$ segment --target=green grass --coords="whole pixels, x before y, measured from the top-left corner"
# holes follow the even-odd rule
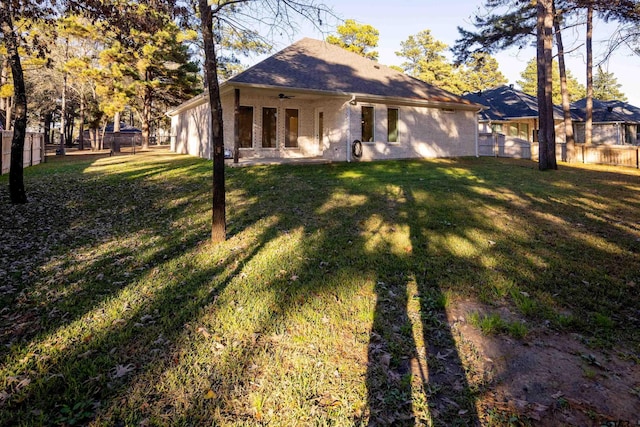
[[[519,321],[508,321],[503,319],[500,315],[495,313],[486,315],[481,315],[477,312],[473,312],[468,316],[469,323],[478,328],[486,335],[493,335],[503,333],[505,333],[515,338],[520,339],[524,338],[527,334],[528,330],[525,324]]]
[[[481,417],[474,405],[485,385],[469,380],[454,384],[450,377],[463,377],[465,354],[459,354],[445,312],[463,298],[507,309],[527,320],[527,329],[522,323],[478,318],[479,324],[497,322],[497,331],[521,338],[532,329],[549,327],[581,335],[594,345],[636,354],[640,344],[638,317],[640,276],[640,174],[637,170],[562,165],[560,171],[541,173],[530,162],[488,159],[473,159],[237,168],[226,169],[228,241],[216,246],[209,243],[211,162],[191,157],[154,153],[131,156],[54,158],[44,165],[24,170],[29,204],[17,206],[8,203],[7,176],[0,177],[0,200],[3,216],[0,232],[0,425],[263,425],[332,425],[403,424],[410,416],[417,425],[467,425]]]

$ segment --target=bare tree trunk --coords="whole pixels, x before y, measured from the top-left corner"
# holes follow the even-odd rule
[[[557,165],[555,155],[555,132],[553,116],[552,87],[552,81],[553,9],[552,4],[553,0],[538,0],[537,5],[537,65],[538,87],[539,130],[539,170],[557,169]]]
[[[10,130],[11,124],[11,106],[12,102],[11,97],[0,98],[0,107],[5,113],[4,130]],[[4,59],[3,57],[2,67],[0,71],[0,86],[6,84],[9,79],[9,71],[10,67],[9,60],[6,56]]]
[[[98,128],[90,128],[89,131],[90,140],[91,148],[92,151],[96,151],[99,149],[98,138],[99,131]]]
[[[63,72],[63,82],[61,102],[61,111],[60,118],[61,116],[60,133],[60,143],[59,154],[61,155],[65,154],[65,137],[66,115],[66,109],[67,87],[67,74]]]
[[[65,147],[72,147],[73,143],[74,118],[73,112],[68,110],[66,115],[65,124],[65,130],[64,128],[65,136]]]
[[[555,0],[554,2],[554,27],[556,38],[556,43],[558,51],[558,59],[560,79],[562,99],[562,103],[565,129],[566,155],[566,159],[562,159],[569,162],[574,161],[575,141],[573,131],[573,124],[571,115],[570,98],[568,88],[564,52],[564,48],[560,25],[560,21],[561,17],[555,9]]]
[[[586,44],[587,66],[586,72],[587,80],[586,114],[585,133],[585,144],[592,144],[593,111],[593,51],[592,47],[593,29],[593,7],[590,3],[587,9],[587,25]]]
[[[6,123],[5,130],[11,130],[13,129],[12,118],[14,113],[13,110],[14,101],[14,97],[10,97],[6,98],[5,118]]]
[[[79,150],[84,150],[84,131],[85,109],[85,101],[84,96],[81,92],[80,96],[79,121]]]
[[[152,96],[152,91],[150,87],[146,87],[144,97],[143,103],[142,120],[142,149],[149,149],[150,125],[151,118]]]
[[[23,163],[23,152],[26,133],[27,117],[27,104],[26,91],[22,66],[18,49],[18,39],[14,30],[11,15],[11,5],[3,2],[0,8],[0,28],[4,39],[4,43],[11,68],[14,86],[15,108],[15,118],[11,149],[9,184],[10,198],[12,203],[26,203],[27,199],[24,186]],[[7,116],[7,122],[11,121]]]
[[[114,116],[113,130],[112,135],[111,148],[111,152],[120,152],[120,132],[121,128],[120,124],[121,120],[121,112],[116,112]]]
[[[43,144],[47,144],[50,143],[50,137],[51,139],[50,133],[51,123],[53,118],[53,114],[50,112],[44,115],[43,126],[44,135],[44,139]]]
[[[199,9],[201,17],[205,56],[205,68],[211,111],[211,124],[213,159],[212,229],[211,234],[212,242],[216,243],[226,240],[225,186],[224,163],[223,130],[222,111],[219,86],[217,75],[217,62],[213,32],[212,11],[207,0],[198,0]]]

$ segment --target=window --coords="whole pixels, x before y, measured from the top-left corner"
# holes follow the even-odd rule
[[[262,148],[277,148],[277,108],[264,107],[262,111]]]
[[[502,133],[503,131],[503,125],[499,123],[497,124],[493,124],[491,125],[493,133]]]
[[[374,142],[374,108],[370,106],[362,106],[361,113],[362,137],[362,142]]]
[[[520,123],[519,132],[519,137],[528,141],[529,139],[529,125],[525,123]]]
[[[633,144],[635,143],[634,138],[635,135],[637,135],[636,125],[625,124],[624,127],[624,143],[627,144]]]
[[[239,137],[239,148],[253,148],[253,107],[249,106],[239,106],[239,127],[238,131]]]
[[[285,147],[291,147],[293,148],[298,147],[298,122],[298,109],[285,109]]]
[[[388,108],[388,142],[398,142],[398,109]]]

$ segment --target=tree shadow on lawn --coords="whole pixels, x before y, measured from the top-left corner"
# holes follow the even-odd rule
[[[75,198],[73,215],[67,216],[65,189],[52,183],[39,201],[58,210],[41,230],[41,206],[35,202],[13,207],[15,211],[25,213],[24,221],[12,236],[16,240],[31,238],[30,232],[56,233],[59,240],[45,253],[28,260],[30,246],[11,259],[22,267],[28,266],[28,277],[20,273],[12,283],[14,290],[2,296],[7,306],[2,312],[2,384],[0,408],[0,424],[24,422],[69,423],[74,414],[64,414],[62,410],[80,404],[83,411],[110,397],[125,382],[131,370],[143,370],[164,355],[167,346],[192,318],[225,287],[230,275],[259,249],[262,237],[258,236],[256,246],[243,252],[219,253],[220,259],[209,260],[210,268],[191,265],[186,253],[202,254],[202,240],[208,240],[209,197],[202,194],[202,182],[196,174],[173,185],[173,191],[167,191],[167,186],[149,181],[149,172],[143,178],[132,171],[119,175],[113,172],[106,185],[104,177],[90,174],[79,178],[76,189],[91,199]],[[205,162],[187,159],[159,164],[155,175],[200,163],[203,174],[211,171]],[[98,236],[99,245],[92,244],[93,224],[101,220],[110,222],[103,235]],[[122,210],[134,211],[148,210],[137,218],[125,218]],[[180,221],[185,214],[197,220],[185,223]],[[150,201],[167,204],[163,206],[153,206]],[[204,216],[205,220],[198,224],[198,218]],[[169,221],[157,221],[159,216]]]
[[[542,314],[522,313],[534,323],[552,318],[554,327],[562,327],[553,316],[570,309],[582,314],[593,307],[575,297],[570,288],[583,277],[602,273],[602,264],[578,270],[564,266],[556,250],[532,244],[540,239],[582,249],[576,258],[601,259],[612,254],[594,242],[572,241],[568,225],[556,219],[560,213],[576,216],[598,213],[597,206],[587,212],[583,202],[595,199],[589,191],[564,178],[554,181],[570,185],[558,194],[568,206],[558,207],[553,200],[546,200],[544,185],[537,188],[538,172],[525,173],[507,186],[500,173],[515,166],[497,163],[498,171],[476,170],[478,161],[452,161],[442,165],[417,162],[394,162],[364,165],[321,166],[319,175],[316,168],[264,168],[238,172],[230,179],[230,192],[240,192],[247,203],[229,219],[236,238],[266,215],[278,215],[261,250],[267,252],[282,247],[271,265],[256,264],[257,253],[239,273],[263,278],[257,292],[240,297],[239,288],[227,286],[216,306],[233,305],[244,323],[243,334],[225,337],[215,313],[207,310],[195,321],[211,334],[186,333],[175,352],[182,354],[202,354],[208,362],[165,364],[149,376],[141,375],[129,388],[127,406],[103,411],[108,420],[127,418],[182,422],[309,423],[338,420],[371,425],[411,425],[431,422],[436,425],[479,425],[476,401],[491,385],[481,373],[471,380],[468,362],[459,351],[446,309],[458,296],[476,298],[488,304],[520,310],[518,295],[525,291]],[[372,322],[365,341],[360,340],[358,328],[336,320],[356,316],[359,300],[373,297]],[[587,218],[585,228],[600,230],[613,241],[630,245],[635,235],[614,225]],[[366,407],[359,408],[357,383],[364,378]],[[184,381],[186,390],[161,393],[175,379]],[[623,278],[633,276],[638,254],[620,274]],[[252,299],[269,301],[268,306],[252,314]],[[364,360],[351,353],[360,342],[368,349]],[[319,336],[337,335],[332,350]],[[572,327],[584,332],[590,326],[576,320]],[[604,295],[619,294],[619,289],[598,289]],[[354,366],[367,366],[364,377],[358,375]],[[143,392],[156,377],[153,395]],[[140,412],[135,411],[146,402],[152,407]],[[610,264],[605,266],[609,275],[615,273]]]
[[[0,256],[8,261],[5,274],[7,290],[1,295],[4,307],[16,307],[28,320],[24,322],[12,315],[2,327],[3,346],[0,355],[18,339],[27,342],[43,329],[51,330],[80,318],[88,311],[121,290],[123,285],[142,275],[148,265],[153,265],[171,258],[187,247],[195,245],[203,237],[195,230],[172,229],[172,220],[184,213],[186,203],[193,204],[192,209],[206,209],[207,200],[194,198],[164,207],[144,205],[148,200],[168,195],[166,185],[138,179],[129,179],[134,172],[119,174],[105,180],[103,175],[86,174],[78,181],[77,175],[65,176],[70,171],[68,167],[47,176],[41,169],[32,171],[39,177],[37,186],[27,173],[32,201],[24,205],[6,205],[16,223],[4,222],[2,232],[4,239]],[[193,160],[183,162],[166,162],[156,165],[156,174],[192,166]],[[196,190],[197,178],[175,190],[176,198],[185,196],[185,191]],[[153,240],[157,238],[163,241],[171,241],[174,247],[164,247]],[[88,162],[79,162],[72,167],[81,171],[87,167]],[[16,331],[12,324],[22,324],[21,331]],[[157,221],[159,216],[167,221]],[[168,196],[166,201],[175,201]]]
[[[440,162],[381,162],[376,164],[236,169],[229,171],[229,196],[242,203],[229,205],[230,240],[216,249],[201,244],[210,232],[205,224],[182,224],[183,210],[207,217],[209,198],[202,180],[210,164],[160,201],[175,197],[179,201],[157,213],[173,219],[147,231],[154,237],[135,249],[148,252],[149,271],[135,273],[135,307],[114,307],[118,314],[100,331],[69,339],[63,351],[40,357],[27,342],[23,350],[3,359],[3,367],[15,362],[14,377],[30,381],[2,408],[2,419],[54,423],[64,407],[82,403],[104,424],[205,422],[336,421],[375,425],[410,425],[431,422],[437,425],[473,425],[479,423],[475,402],[488,384],[470,379],[445,312],[451,295],[469,296],[515,307],[514,296],[526,291],[537,307],[545,307],[549,316],[561,310],[608,312],[621,304],[625,316],[638,298],[623,286],[640,272],[635,231],[627,225],[637,213],[630,208],[624,225],[607,222],[598,196],[569,178],[525,172],[506,185],[502,175],[516,166],[497,162],[487,169],[480,160]],[[593,261],[613,257],[606,242],[624,247],[633,256],[621,269],[595,262],[579,271],[564,266],[553,247],[530,249],[536,240],[568,246]],[[596,308],[590,300],[571,291],[575,283],[604,273],[623,283],[617,288],[592,290],[611,300]],[[78,321],[101,305],[115,304],[128,286],[123,283],[82,308],[70,320]],[[574,240],[571,224],[558,220],[562,215],[581,220],[585,235],[597,230],[605,241]],[[541,180],[566,185],[559,194],[563,207],[532,181]],[[76,272],[91,275],[109,266],[92,259]],[[60,302],[67,309],[87,303],[75,294]],[[223,311],[231,312],[242,327],[220,323]],[[45,329],[50,336],[70,323],[61,318]],[[130,257],[132,249],[115,247],[113,259]],[[132,228],[123,228],[121,238],[146,228],[136,222]],[[137,263],[125,261],[122,268],[134,273]],[[174,222],[182,228],[168,234],[165,227]],[[355,321],[367,312],[373,314],[370,322]],[[151,201],[152,181],[144,181]],[[625,321],[612,316],[614,327]],[[519,224],[516,232],[504,222]],[[82,291],[89,292],[92,283],[85,283]],[[250,280],[256,289],[243,288]],[[34,344],[40,335],[26,338]],[[157,175],[147,169],[146,179]],[[364,323],[370,330],[357,329]],[[291,414],[277,414],[283,408]]]

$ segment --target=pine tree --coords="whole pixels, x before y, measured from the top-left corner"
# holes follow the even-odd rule
[[[526,69],[521,73],[521,80],[516,81],[523,92],[533,96],[537,96],[537,66],[536,59],[534,58],[527,63]],[[586,91],[585,87],[577,81],[577,80],[567,69],[567,80],[569,96],[572,102],[585,97]],[[562,103],[562,98],[560,80],[560,75],[558,69],[557,63],[554,59],[552,67],[552,80],[553,84],[552,99],[554,105],[558,105]]]
[[[347,19],[344,24],[337,27],[337,35],[330,35],[325,39],[328,43],[336,45],[367,58],[374,60],[378,60],[378,52],[374,50],[378,45],[379,35],[379,31],[371,25],[365,24],[358,24],[354,19]]]
[[[401,66],[404,72],[425,82],[446,90],[456,93],[462,93],[464,89],[454,69],[453,64],[448,61],[444,54],[448,47],[445,43],[435,39],[431,34],[431,30],[424,30],[415,35],[410,35],[407,40],[401,42],[401,50],[396,52],[396,55],[405,59]]]
[[[594,78],[594,88],[593,95],[595,99],[602,101],[608,101],[612,100],[627,101],[627,96],[620,90],[622,85],[618,83],[616,78],[612,72],[605,72],[600,65]]]
[[[508,79],[499,70],[499,65],[496,59],[485,53],[478,52],[471,55],[469,60],[457,71],[460,79],[462,92],[472,93],[494,88],[508,83]]]

